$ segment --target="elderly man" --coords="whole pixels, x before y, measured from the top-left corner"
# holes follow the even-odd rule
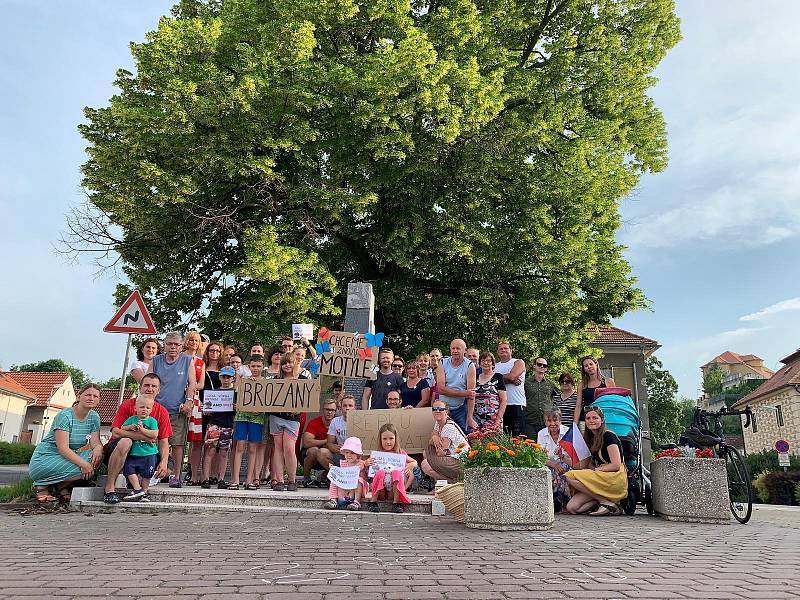
[[[328,431],[331,423],[336,415],[337,407],[335,400],[329,399],[324,401],[322,408],[322,414],[309,421],[302,438],[303,447],[301,451],[301,458],[304,478],[303,483],[304,487],[308,487],[313,483],[318,484],[325,482],[325,473],[329,467],[333,454],[327,449]],[[322,475],[317,477],[316,481],[311,481],[311,472],[318,465],[322,470]]]
[[[103,501],[108,504],[115,504],[121,501],[115,492],[115,486],[116,480],[123,467],[134,441],[149,441],[142,432],[134,431],[121,430],[126,419],[136,414],[135,404],[137,398],[132,398],[122,402],[113,419],[111,429],[112,436],[104,448],[104,461],[107,466],[107,476]],[[154,402],[151,415],[158,423],[158,440],[159,458],[154,477],[160,479],[169,475],[168,462],[170,451],[169,439],[172,434],[169,414],[158,402]],[[160,380],[157,374],[149,373],[144,375],[140,384],[139,396],[150,396],[154,398],[160,393]]]
[[[165,339],[165,353],[154,357],[149,368],[149,372],[157,374],[161,382],[161,388],[156,400],[169,412],[172,434],[169,440],[175,472],[170,478],[170,487],[181,487],[181,468],[188,429],[188,418],[192,410],[192,400],[198,385],[191,357],[181,352],[183,345],[183,337],[177,332],[170,332]]]
[[[513,437],[524,433],[526,397],[524,388],[526,372],[526,366],[524,360],[512,357],[512,348],[509,342],[502,341],[497,345],[498,361],[495,367],[495,371],[503,376],[507,395],[507,404],[504,419],[505,427]]]
[[[475,404],[476,368],[474,364],[465,358],[466,344],[463,339],[454,339],[451,343],[450,348],[451,356],[442,360],[436,368],[436,380],[439,385],[439,399],[448,404],[450,417],[461,427],[462,432],[466,434],[472,429],[477,428],[477,424],[473,418]]]

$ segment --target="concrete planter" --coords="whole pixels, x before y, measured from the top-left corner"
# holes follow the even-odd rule
[[[721,459],[674,458],[664,457],[651,462],[653,500],[655,513],[666,520],[677,521],[709,523],[729,523],[731,518],[725,460]]]
[[[464,473],[465,524],[470,528],[497,530],[545,530],[551,528],[554,520],[551,477],[548,468],[516,468],[498,467],[485,470],[477,468],[466,469]]]

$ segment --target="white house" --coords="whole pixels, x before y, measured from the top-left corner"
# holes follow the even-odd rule
[[[14,443],[20,441],[20,436],[27,409],[29,403],[37,400],[35,394],[20,384],[7,373],[0,371],[0,441]]]

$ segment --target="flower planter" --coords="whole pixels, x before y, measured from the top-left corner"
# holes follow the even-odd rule
[[[491,467],[487,469],[477,468],[465,468],[464,479],[465,523],[469,528],[498,530],[545,530],[551,528],[554,521],[554,509],[552,497],[552,488],[550,472],[546,467],[532,468]]]
[[[654,509],[656,514],[666,520],[677,521],[709,523],[729,523],[731,518],[725,460],[721,459],[661,457],[651,463],[651,471]]]

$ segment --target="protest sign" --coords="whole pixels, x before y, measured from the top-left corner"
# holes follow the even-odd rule
[[[298,340],[302,338],[311,341],[313,340],[313,324],[292,324],[292,337],[294,340]]]
[[[348,490],[356,489],[358,486],[358,481],[360,469],[358,466],[348,467],[341,467],[331,466],[327,475],[329,480],[341,489]]]
[[[360,437],[364,450],[380,447],[378,432],[381,426],[387,423],[392,423],[396,427],[398,442],[401,448],[410,454],[421,453],[423,449],[427,447],[433,428],[433,422],[431,409],[427,407],[408,409],[374,409],[350,411],[347,416],[347,430],[348,436]]]
[[[234,410],[234,389],[227,389],[223,390],[205,390],[203,393],[203,405],[202,409],[204,413],[225,412],[229,412]]]
[[[372,370],[373,362],[370,360],[363,360],[357,357],[353,357],[332,352],[325,352],[320,355],[320,361],[319,374],[337,377],[362,378],[373,380],[377,378],[377,374]]]
[[[237,410],[249,412],[289,412],[293,413],[306,412],[312,413],[320,411],[320,388],[318,380],[302,379],[284,379],[242,378],[237,389]]]
[[[368,345],[366,338],[362,335],[349,332],[333,331],[329,331],[327,341],[330,346],[330,352],[341,355],[349,356],[353,358],[359,358],[359,350],[367,351]]]
[[[369,456],[375,461],[369,470],[369,477],[372,477],[378,470],[383,468],[387,464],[398,470],[403,471],[406,465],[407,456],[403,454],[390,452],[378,451],[372,451]]]

